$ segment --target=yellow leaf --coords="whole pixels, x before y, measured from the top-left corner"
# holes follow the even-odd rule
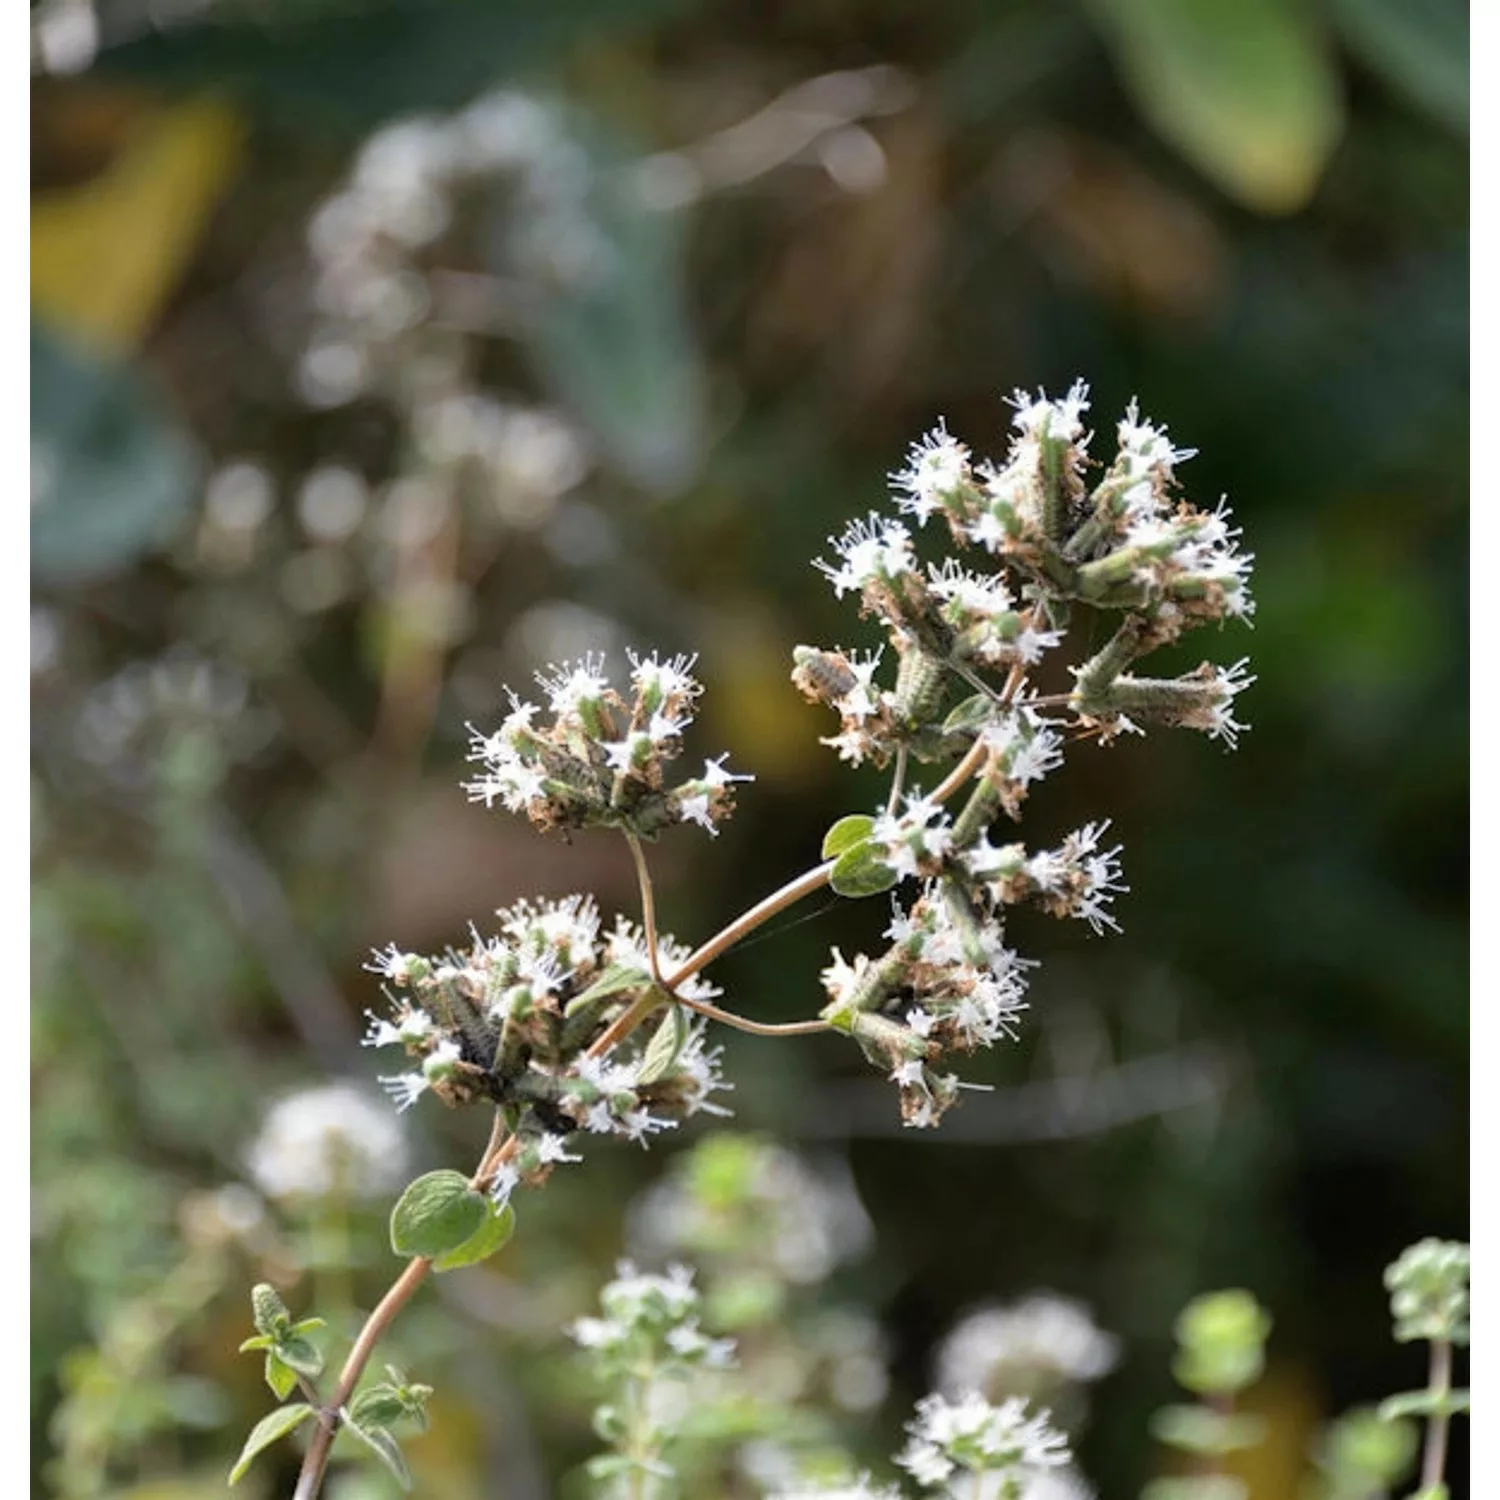
[[[83,185],[39,194],[33,199],[31,231],[31,293],[33,307],[51,321],[103,350],[124,351],[136,345],[147,332],[180,277],[238,161],[244,131],[234,110],[216,101],[200,100],[162,108],[152,115],[106,171]]]

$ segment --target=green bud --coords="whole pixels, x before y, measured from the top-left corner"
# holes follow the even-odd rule
[[[274,1287],[267,1283],[259,1283],[253,1287],[251,1295],[254,1324],[260,1334],[274,1339],[278,1333],[288,1328],[291,1322],[290,1313]]]
[[[1264,1366],[1264,1343],[1271,1326],[1271,1318],[1249,1292],[1237,1289],[1203,1295],[1190,1302],[1177,1319],[1175,1330],[1181,1349],[1172,1369],[1180,1384],[1200,1395],[1233,1395],[1260,1377]]]
[[[1469,1297],[1470,1251],[1468,1244],[1427,1238],[1407,1248],[1387,1269],[1383,1278],[1390,1293],[1396,1341],[1443,1340],[1463,1345],[1469,1342]]]

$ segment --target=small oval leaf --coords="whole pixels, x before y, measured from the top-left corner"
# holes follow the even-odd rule
[[[893,887],[898,878],[894,870],[880,859],[873,844],[868,840],[864,840],[847,849],[838,857],[830,876],[830,886],[836,894],[850,898],[860,898],[881,893]]]
[[[296,1403],[276,1409],[260,1420],[252,1430],[229,1477],[229,1484],[233,1485],[244,1475],[257,1455],[272,1444],[293,1431],[305,1420],[315,1415],[315,1409],[307,1403]]]
[[[873,819],[870,815],[858,814],[841,817],[828,830],[823,839],[821,856],[825,859],[838,857],[856,844],[868,838],[873,827]]]
[[[434,1271],[443,1272],[478,1263],[502,1248],[513,1235],[515,1224],[514,1209],[509,1204],[497,1209],[492,1200],[486,1199],[486,1218],[475,1233],[460,1245],[434,1259]]]
[[[390,1226],[391,1244],[398,1256],[435,1258],[458,1248],[476,1234],[484,1223],[489,1199],[471,1188],[467,1178],[453,1170],[439,1170],[421,1176],[409,1185],[392,1211]]]

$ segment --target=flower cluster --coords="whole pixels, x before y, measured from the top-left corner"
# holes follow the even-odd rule
[[[697,1367],[723,1368],[734,1362],[733,1340],[707,1337],[698,1327],[699,1296],[693,1285],[692,1271],[677,1263],[664,1275],[639,1272],[630,1261],[619,1262],[616,1277],[601,1292],[602,1317],[584,1317],[572,1324],[571,1335],[582,1348],[592,1351],[597,1370],[607,1375],[630,1372],[646,1355],[661,1373],[685,1374]]]
[[[674,1263],[665,1276],[639,1272],[630,1261],[621,1261],[615,1279],[601,1291],[601,1316],[580,1317],[571,1327],[571,1335],[588,1356],[595,1376],[608,1394],[594,1412],[594,1429],[612,1450],[589,1461],[589,1475],[601,1484],[600,1494],[632,1497],[659,1492],[660,1481],[673,1479],[675,1472],[666,1459],[673,1442],[681,1435],[685,1404],[684,1382],[733,1365],[735,1356],[734,1340],[707,1336],[699,1327],[700,1299],[689,1268]]]
[[[918,1401],[916,1418],[908,1426],[911,1441],[895,1461],[927,1489],[945,1485],[960,1471],[977,1476],[995,1476],[989,1485],[978,1479],[964,1493],[1002,1495],[1008,1492],[1025,1495],[1031,1481],[1068,1464],[1070,1456],[1066,1437],[1052,1425],[1047,1411],[1029,1415],[1025,1400],[1010,1397],[997,1407],[972,1394],[953,1404],[937,1393]]]
[[[1068,733],[1107,740],[1151,722],[1196,729],[1233,747],[1243,726],[1234,716],[1234,699],[1250,682],[1243,660],[1227,668],[1206,663],[1175,678],[1143,678],[1126,669],[1193,625],[1250,615],[1249,558],[1240,554],[1223,505],[1208,513],[1175,496],[1175,467],[1190,456],[1131,406],[1117,428],[1117,453],[1090,492],[1087,388],[1080,381],[1059,401],[1017,393],[1010,451],[1003,467],[979,463],[941,424],[912,448],[905,466],[891,477],[898,516],[868,515],[833,541],[834,559],[816,562],[840,597],[850,593],[884,627],[897,670],[889,686],[878,678],[887,648],[865,655],[804,645],[796,649],[792,678],[803,695],[839,713],[840,733],[825,740],[852,764],[896,765],[888,808],[839,840],[830,879],[840,894],[865,895],[908,879],[922,883],[914,903],[898,911],[882,956],[835,957],[823,977],[829,1000],[823,1019],[852,1035],[900,1087],[906,1124],[934,1125],[960,1088],[956,1078],[934,1068],[943,1056],[1015,1036],[1029,964],[1004,944],[1003,909],[1021,902],[1087,922],[1095,933],[1118,929],[1109,902],[1122,890],[1118,847],[1104,846],[1108,822],[1089,822],[1049,851],[991,835],[999,817],[1019,820],[1032,787],[1061,765]],[[1028,679],[1040,667],[1066,683],[1044,658],[1062,645],[1077,609],[1119,619],[1113,635],[1088,659],[1066,665],[1073,685],[1064,692],[1039,692]],[[923,563],[912,532],[939,515],[954,545],[990,559],[990,569],[973,570],[954,557]],[[907,764],[964,757],[962,773],[926,795],[904,789]],[[967,774],[974,779],[954,812],[944,804]]]
[[[1103,1378],[1117,1364],[1120,1340],[1099,1328],[1084,1305],[1053,1293],[1035,1293],[1013,1306],[983,1306],[965,1315],[946,1336],[936,1355],[935,1382],[938,1391],[955,1398],[962,1392],[978,1391],[990,1397],[1003,1393],[1036,1395]]]
[[[1396,1341],[1445,1340],[1466,1345],[1469,1338],[1469,1311],[1470,1245],[1428,1238],[1408,1247],[1385,1271],[1384,1280],[1390,1294]]]
[[[431,958],[388,947],[368,966],[386,980],[391,1014],[371,1017],[367,1045],[401,1045],[417,1067],[381,1080],[402,1110],[430,1091],[450,1106],[485,1100],[512,1112],[517,1145],[494,1179],[494,1195],[503,1203],[518,1184],[538,1185],[558,1163],[580,1160],[567,1147],[578,1131],[642,1142],[699,1111],[726,1114],[710,1097],[725,1086],[719,1074],[719,1051],[706,1046],[703,1023],[689,1020],[654,984],[643,932],[622,918],[605,934],[592,898],[572,896],[558,900],[519,903],[499,912],[500,932],[486,939],[474,932],[470,947]],[[661,1001],[660,1021],[637,1030],[605,1060],[588,1050],[627,1007],[653,992]],[[676,986],[683,999],[705,1001],[719,991],[696,975]],[[664,935],[657,946],[658,962],[680,967],[688,951]]]
[[[470,759],[483,767],[483,774],[466,788],[472,800],[523,812],[541,830],[613,825],[650,838],[672,824],[693,822],[713,834],[734,809],[733,784],[753,778],[724,769],[725,755],[706,762],[702,775],[666,787],[664,765],[678,754],[701,686],[691,675],[692,659],[679,656],[666,661],[631,654],[631,696],[627,699],[608,681],[602,656],[591,656],[538,673],[551,721],[538,725],[539,706],[510,693],[511,711],[493,734],[472,733]]]
[[[1133,662],[1195,625],[1254,613],[1247,582],[1252,559],[1241,551],[1225,505],[1206,511],[1177,496],[1175,469],[1192,451],[1173,448],[1165,429],[1139,417],[1133,402],[1117,428],[1117,453],[1091,492],[1085,489],[1091,435],[1083,430],[1088,388],[1079,381],[1061,401],[1015,393],[1014,433],[1005,465],[972,464],[968,448],[939,426],[912,447],[905,467],[891,476],[896,507],[919,526],[941,514],[958,549],[976,548],[998,560],[1000,572],[971,571],[954,558],[923,566],[906,522],[872,513],[832,540],[836,558],[816,563],[839,595],[856,593],[863,613],[881,620],[901,663],[894,688],[877,687],[871,662],[851,684],[854,663],[842,654],[801,647],[794,679],[808,697],[838,709],[845,723],[831,742],[845,759],[883,764],[902,743],[923,758],[934,758],[952,746],[932,729],[944,687],[951,677],[1000,697],[982,681],[984,672],[1025,673],[1064,640],[1071,605],[1124,616],[1117,636],[1089,662],[1071,668],[1076,684],[1066,699],[1080,726],[1108,738],[1149,721],[1198,729],[1232,745],[1240,727],[1231,713],[1234,696],[1250,683],[1241,665],[1225,670],[1206,666],[1173,679],[1139,678],[1125,671]]]
[[[1049,1412],[1029,1413],[1026,1401],[1013,1397],[996,1406],[972,1394],[955,1403],[933,1393],[918,1401],[915,1418],[908,1424],[909,1442],[894,1461],[911,1475],[921,1489],[956,1500],[959,1496],[988,1500],[1047,1500],[1088,1493],[1068,1481],[1070,1458],[1067,1437],[1052,1425]],[[779,1489],[769,1500],[900,1500],[901,1489],[877,1485],[865,1475],[851,1481]]]

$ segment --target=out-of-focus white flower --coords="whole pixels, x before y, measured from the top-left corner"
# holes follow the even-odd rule
[[[277,1199],[339,1195],[356,1198],[377,1197],[402,1182],[409,1152],[403,1132],[386,1108],[354,1085],[339,1083],[304,1090],[283,1098],[269,1110],[247,1155],[247,1169],[265,1195]]]
[[[1050,1292],[1038,1292],[1011,1306],[988,1305],[977,1308],[960,1319],[940,1345],[935,1362],[935,1384],[939,1392],[950,1397],[975,1390],[993,1399],[1006,1395],[1043,1393],[1059,1386],[1093,1382],[1112,1370],[1118,1358],[1119,1340],[1098,1327],[1083,1304]]]

